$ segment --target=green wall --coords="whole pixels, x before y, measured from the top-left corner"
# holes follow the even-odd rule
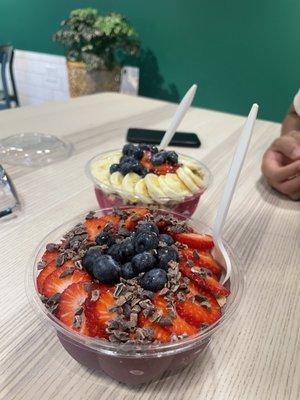
[[[0,0],[0,43],[12,42],[16,48],[52,53],[63,54],[59,46],[51,41],[51,35],[58,27],[61,20],[66,17],[71,9],[88,6],[96,7],[104,12],[113,11],[124,13],[131,21],[139,33],[143,48],[140,61],[141,73],[140,94],[147,96],[177,101],[194,81],[200,86],[194,104],[208,108],[242,114],[246,114],[252,102],[257,101],[261,106],[260,117],[266,119],[280,121],[292,99],[292,95],[300,85],[300,53],[299,49],[300,25],[300,0],[256,0],[248,1],[238,0],[101,0],[80,1],[72,0]]]

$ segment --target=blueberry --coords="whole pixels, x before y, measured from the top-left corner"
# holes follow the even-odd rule
[[[143,166],[137,161],[135,161],[131,163],[131,168],[132,172],[134,172],[140,175],[141,175],[143,168]]]
[[[125,264],[121,267],[121,276],[125,279],[131,279],[135,277],[136,275],[133,269],[132,263],[130,262],[129,262]]]
[[[119,255],[120,259],[122,262],[126,262],[130,260],[135,254],[135,249],[134,244],[132,240],[128,238],[129,239],[124,240],[119,246]]]
[[[133,155],[135,159],[140,160],[143,156],[143,149],[139,146],[135,146],[133,153]]]
[[[149,252],[144,252],[134,256],[131,261],[134,272],[137,274],[148,271],[152,268],[153,268],[156,262],[156,260],[153,254]]]
[[[158,237],[156,233],[152,232],[143,232],[135,236],[134,240],[135,244],[135,250],[137,253],[141,253],[147,250],[149,250],[157,248],[158,244]]]
[[[93,276],[101,282],[106,284],[110,284],[117,283],[119,280],[121,270],[118,262],[117,262],[109,255],[102,255],[96,259],[93,266]]]
[[[133,144],[129,143],[123,146],[123,150],[122,151],[124,155],[131,156],[133,155],[135,147]]]
[[[113,164],[111,165],[109,170],[112,175],[113,173],[119,171],[120,167],[120,164],[114,163],[116,164]]]
[[[159,235],[159,231],[157,227],[154,223],[149,222],[145,222],[137,225],[136,232],[137,235],[143,232],[153,232]]]
[[[160,242],[164,242],[167,246],[170,246],[175,243],[174,242],[173,238],[169,235],[167,234],[162,234],[160,235],[159,236],[159,240]]]
[[[131,172],[132,170],[132,163],[130,162],[122,162],[120,165],[120,171],[122,175],[125,175]]]
[[[86,271],[90,273],[91,274],[93,274],[93,267],[98,258],[102,256],[102,253],[98,246],[96,246],[89,248],[89,249],[86,253],[82,259],[82,264]]]
[[[107,254],[113,257],[116,261],[120,261],[121,259],[120,249],[120,245],[118,244],[114,244],[108,249]]]
[[[158,153],[153,155],[151,160],[153,165],[157,165],[157,166],[165,163],[166,161],[166,153],[164,152],[160,152]]]
[[[158,153],[159,150],[158,150],[157,146],[153,145],[151,145],[150,148],[151,153],[154,154]]]
[[[139,146],[143,151],[150,151],[151,146],[149,145],[144,143],[140,143]]]
[[[147,272],[146,272],[140,280],[140,285],[143,289],[148,290],[154,292],[156,292],[164,287],[167,282],[167,274],[165,270],[159,268],[155,268],[151,270]]]
[[[114,239],[111,233],[106,231],[102,231],[96,238],[96,240],[95,240],[98,245],[105,245],[110,246],[114,244]]]
[[[127,162],[132,162],[134,160],[132,156],[123,155],[120,159],[120,164]]]
[[[167,162],[173,165],[178,163],[178,154],[174,151],[167,151],[166,156],[166,158]]]
[[[167,246],[167,247],[160,248],[158,251],[158,264],[159,268],[168,269],[168,263],[171,261],[178,261],[178,257],[179,258],[177,250],[176,250],[172,247]]]

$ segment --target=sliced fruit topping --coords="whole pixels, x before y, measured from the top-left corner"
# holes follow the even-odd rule
[[[213,295],[207,291],[202,289],[196,285],[190,282],[189,288],[191,292],[186,300],[182,302],[177,302],[176,307],[178,314],[186,321],[190,324],[200,328],[202,324],[206,324],[210,325],[217,321],[221,316],[221,310],[219,305],[217,301]]]
[[[150,212],[148,208],[138,207],[140,208],[135,208],[131,209],[131,213],[129,217],[126,219],[125,224],[126,229],[131,230],[133,230],[136,226],[138,222],[138,221],[142,220],[145,216],[149,214]]]
[[[91,289],[91,286],[85,282],[80,282],[78,283],[74,283],[67,287],[63,292],[60,298],[58,307],[57,316],[61,322],[65,323],[68,327],[77,332],[84,335],[90,335],[87,327],[85,314],[84,311],[84,303]]]
[[[159,175],[166,175],[168,173],[173,173],[177,171],[178,167],[179,166],[166,164],[161,164],[163,165],[155,166],[153,169],[154,174]]]
[[[171,335],[170,332],[158,324],[159,323],[152,322],[141,313],[140,312],[139,319],[139,326],[143,328],[150,328],[153,332],[153,339],[161,342],[164,343],[170,342]]]
[[[189,267],[187,263],[182,260],[179,264],[181,272],[186,276],[198,284],[200,287],[210,291],[217,296],[223,296],[227,297],[230,293],[230,291],[214,278],[206,273],[202,268],[196,267]]]
[[[177,241],[187,245],[192,248],[200,250],[209,250],[213,248],[214,244],[212,236],[205,234],[201,234],[195,233],[189,232],[191,233],[178,233],[172,234],[173,238]]]
[[[95,241],[97,235],[109,224],[112,228],[116,230],[117,229],[120,218],[116,215],[110,214],[111,215],[106,215],[99,218],[95,218],[89,219],[85,221],[85,227],[88,234],[88,236],[89,240],[94,241]]]
[[[217,278],[221,278],[220,277],[222,273],[222,269],[220,265],[216,262],[209,252],[195,250],[195,249],[188,248],[186,249],[181,249],[180,251],[180,255],[183,259],[192,261],[195,266],[202,267],[209,269]]]
[[[48,263],[52,262],[54,259],[55,261],[58,255],[58,251],[54,250],[56,251],[50,251],[46,250],[42,257],[42,260]]]
[[[165,322],[170,321],[170,325],[167,324],[163,327],[170,332],[176,334],[177,336],[186,335],[193,335],[197,333],[198,329],[194,326],[190,324],[186,321],[180,316],[176,315],[172,318],[170,318],[166,300],[160,295],[157,293],[154,299],[154,304],[157,309],[165,319]]]
[[[89,282],[92,280],[89,274],[83,271],[75,269],[73,261],[67,261],[63,266],[58,268],[49,275],[46,278],[43,285],[42,294],[48,298],[58,293],[62,293],[67,287],[73,283],[80,282]]]
[[[110,309],[116,305],[113,295],[111,287],[100,284],[98,288],[93,290],[88,297],[85,302],[85,313],[87,321],[87,325],[89,332],[90,336],[96,337],[95,336],[107,338],[108,336],[106,330],[107,326],[107,322],[114,319],[118,315]]]
[[[54,259],[53,261],[49,262],[40,272],[37,278],[37,288],[39,293],[42,293],[44,283],[47,277],[54,271],[58,269],[56,266],[56,263]]]
[[[148,170],[151,170],[152,166],[151,159],[152,156],[150,151],[145,151],[143,156],[141,160],[141,164],[144,165],[142,166]]]

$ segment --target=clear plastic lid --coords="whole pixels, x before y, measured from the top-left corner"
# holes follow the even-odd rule
[[[13,135],[0,140],[0,160],[4,163],[16,165],[22,165],[32,167],[47,165],[66,158],[70,156],[73,148],[71,144],[63,141],[57,137],[49,134],[37,133],[22,133],[20,134]]]

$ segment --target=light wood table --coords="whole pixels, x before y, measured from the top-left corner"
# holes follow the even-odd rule
[[[17,219],[0,223],[0,300],[1,304],[0,325],[0,398],[4,400],[112,400],[156,400],[160,399],[205,400],[278,400],[299,399],[300,358],[299,354],[300,296],[299,273],[300,256],[299,203],[289,201],[268,188],[261,179],[260,162],[264,150],[279,133],[279,124],[263,121],[257,122],[253,139],[229,214],[225,235],[239,256],[246,275],[247,289],[236,317],[215,337],[206,353],[194,363],[179,373],[166,375],[159,381],[134,388],[119,384],[108,377],[97,374],[77,364],[61,347],[56,339],[37,318],[29,305],[25,292],[24,278],[29,258],[40,239],[60,223],[86,210],[97,207],[92,185],[84,174],[84,163],[99,152],[123,145],[127,128],[135,126],[154,128],[166,128],[176,105],[159,101],[116,94],[101,94],[63,102],[0,112],[0,136],[4,137],[14,133],[35,131],[55,134],[73,142],[75,149],[73,156],[65,161],[40,169],[29,169],[4,165],[14,181],[23,203],[23,212]],[[196,215],[209,225],[213,221],[238,134],[237,130],[245,119],[241,117],[192,107],[182,124],[181,129],[198,132],[202,142],[202,149],[186,149],[186,153],[198,157],[210,168],[214,176],[213,184],[201,200]]]

